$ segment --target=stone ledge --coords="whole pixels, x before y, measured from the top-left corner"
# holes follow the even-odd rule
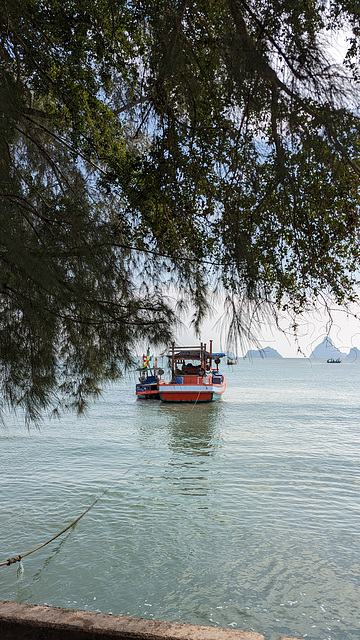
[[[0,640],[56,640],[118,640],[122,638],[126,640],[265,640],[264,636],[256,632],[178,623],[174,623],[78,610],[71,610],[55,607],[23,604],[0,600]],[[278,640],[300,640],[295,638],[283,637]]]

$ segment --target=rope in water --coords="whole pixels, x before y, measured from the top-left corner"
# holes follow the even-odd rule
[[[189,412],[189,416],[191,414],[195,407],[198,402],[200,394],[202,390],[202,388],[200,387],[198,395],[193,406]]]
[[[146,452],[146,450],[136,461],[133,465],[132,465],[120,476],[102,493],[96,498],[90,506],[79,515],[76,519],[54,536],[26,553],[16,555],[0,563],[0,567],[5,566],[10,566],[11,564],[20,563],[22,559],[34,553],[47,545],[59,537],[80,521],[95,505],[101,498],[105,495],[139,462]],[[189,413],[191,413],[198,402],[201,391],[201,386],[199,392],[193,407]]]
[[[147,452],[146,450],[136,461],[133,465],[132,465],[120,476],[103,492],[98,496],[88,508],[84,511],[72,522],[61,531],[55,535],[45,542],[41,544],[29,551],[25,553],[17,555],[7,560],[0,563],[0,567],[5,566],[9,566],[18,562],[21,563],[21,560],[26,557],[44,547],[56,539],[67,531],[72,527],[76,525],[79,520],[83,518],[94,506],[97,502],[115,486],[125,475],[130,472]]]
[[[194,404],[193,405],[193,406],[189,412],[188,415],[190,415],[194,409],[196,405],[198,402],[201,391],[202,390],[200,386],[199,392]]]

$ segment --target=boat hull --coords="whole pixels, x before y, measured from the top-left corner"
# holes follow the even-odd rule
[[[142,399],[159,399],[159,392],[157,391],[151,391],[147,390],[145,391],[136,391],[136,394],[137,398]]]
[[[159,396],[158,383],[149,385],[139,383],[141,384],[136,384],[136,394],[137,398],[142,399],[159,399]]]
[[[180,403],[182,402],[189,403],[210,402],[215,401],[220,399],[226,387],[225,381],[222,385],[206,384],[199,385],[179,384],[169,384],[159,385],[159,392],[160,400],[167,402]]]

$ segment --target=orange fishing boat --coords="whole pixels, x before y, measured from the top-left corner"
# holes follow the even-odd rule
[[[205,344],[201,343],[200,347],[178,347],[173,343],[171,353],[167,355],[171,360],[172,377],[170,384],[159,380],[158,389],[160,399],[165,402],[186,402],[190,403],[205,402],[209,402],[220,399],[226,387],[226,383],[225,376],[220,372],[218,367],[220,359],[225,353],[212,353],[212,341],[210,341],[210,350],[208,351]],[[213,361],[216,367],[213,367]]]

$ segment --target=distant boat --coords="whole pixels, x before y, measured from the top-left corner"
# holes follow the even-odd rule
[[[336,364],[337,364],[342,362],[340,358],[335,358],[337,359],[332,358],[328,358],[330,359],[327,359],[327,363]]]
[[[225,376],[219,372],[218,366],[220,362],[220,358],[224,356],[224,353],[212,353],[212,341],[210,341],[210,349],[208,352],[205,344],[201,343],[200,347],[178,347],[173,343],[171,352],[168,356],[171,360],[172,377],[170,383],[165,383],[159,380],[159,396],[162,401],[175,403],[186,402],[190,403],[209,402],[219,399],[225,390],[226,386]],[[213,361],[217,367],[212,367]]]
[[[237,363],[237,357],[228,357],[227,360],[227,365],[236,365]]]

